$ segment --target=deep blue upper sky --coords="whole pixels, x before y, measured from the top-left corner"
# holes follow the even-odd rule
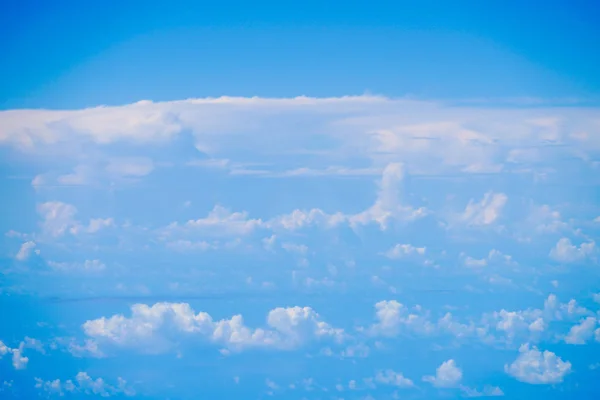
[[[404,1],[372,3],[306,1],[302,2],[104,1],[91,2],[71,1],[11,1],[4,3],[0,19],[0,44],[0,106],[4,108],[27,107],[72,107],[126,103],[144,98],[161,100],[224,95],[293,96],[297,95],[330,96],[369,92],[394,96],[412,95],[421,98],[517,97],[596,98],[600,87],[600,26],[597,22],[600,6],[594,1],[497,2],[463,1]]]

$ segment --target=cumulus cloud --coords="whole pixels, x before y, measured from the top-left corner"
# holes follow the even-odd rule
[[[158,353],[166,351],[173,347],[175,343],[186,338],[197,340],[199,339],[222,346],[227,349],[237,351],[249,348],[261,348],[294,349],[312,340],[326,339],[341,342],[344,336],[343,330],[334,328],[322,320],[318,313],[309,307],[276,308],[270,311],[267,317],[267,328],[259,328],[253,329],[246,326],[241,315],[235,315],[231,319],[215,320],[207,313],[203,312],[196,313],[188,303],[157,303],[151,306],[137,303],[131,307],[131,316],[116,315],[87,321],[83,325],[83,330],[88,337],[97,340],[99,344],[135,348],[145,352]]]
[[[386,257],[393,259],[399,259],[405,256],[416,255],[424,255],[426,251],[426,247],[416,247],[410,244],[397,244],[385,253]]]
[[[18,348],[11,348],[7,346],[0,339],[0,358],[7,354],[11,354],[13,356],[11,358],[13,367],[17,370],[21,370],[26,368],[29,362],[29,358],[24,355],[25,349],[33,349],[39,352],[44,352],[44,349],[42,343],[36,339],[25,337],[19,344]]]
[[[465,397],[495,397],[504,396],[504,392],[499,387],[495,386],[484,386],[483,390],[478,390],[474,388],[470,388],[466,386],[461,385],[460,387]]]
[[[164,237],[170,237],[177,234],[182,235],[190,235],[223,236],[240,236],[247,235],[263,225],[263,221],[259,219],[250,219],[247,212],[232,212],[228,209],[217,204],[208,214],[205,218],[201,218],[194,220],[188,220],[185,224],[181,225],[175,222],[163,229],[161,233]]]
[[[28,259],[33,252],[36,246],[36,243],[32,241],[28,241],[24,243],[23,243],[15,257],[18,261],[24,261]]]
[[[395,300],[382,301],[375,304],[375,317],[377,322],[371,326],[370,333],[374,335],[391,336],[395,336],[403,329],[413,332],[425,334],[433,331],[435,327],[429,320],[428,315],[422,311],[421,306],[415,306],[412,310]]]
[[[113,176],[124,177],[140,177],[145,176],[152,172],[154,168],[154,163],[150,158],[138,157],[136,158],[116,158],[109,161],[106,167],[106,171]]]
[[[42,218],[41,226],[44,234],[54,237],[59,237],[68,233],[75,235],[82,233],[87,233],[91,234],[96,233],[102,229],[109,227],[114,226],[114,222],[112,218],[101,219],[101,218],[91,219],[87,225],[82,223],[75,218],[77,213],[77,208],[73,205],[57,201],[50,201],[38,205],[37,210]]]
[[[508,200],[507,194],[499,193],[487,192],[479,203],[474,200],[470,200],[460,218],[463,223],[469,226],[483,226],[492,224],[499,218],[504,207]]]
[[[581,261],[595,253],[595,242],[591,241],[582,243],[579,246],[572,244],[569,238],[564,237],[559,240],[555,246],[550,252],[550,257],[559,262],[571,263]]]
[[[418,305],[410,308],[394,300],[382,301],[375,304],[375,323],[365,330],[369,335],[393,337],[403,334],[424,335],[449,335],[459,340],[476,339],[485,344],[496,345],[510,345],[518,340],[539,341],[545,338],[549,339],[554,337],[548,329],[554,322],[578,321],[584,316],[590,315],[590,311],[583,307],[579,306],[574,299],[562,304],[555,295],[549,295],[545,301],[543,308],[529,308],[521,310],[503,310],[487,312],[478,317],[470,317],[464,322],[459,321],[449,312],[437,319],[431,318],[431,312]]]
[[[274,228],[281,228],[289,230],[294,230],[314,225],[331,228],[347,223],[351,228],[372,224],[378,224],[381,230],[386,230],[392,221],[411,221],[425,216],[427,212],[425,208],[415,208],[403,203],[401,188],[404,175],[404,169],[401,163],[390,163],[383,170],[375,203],[364,211],[354,214],[344,214],[339,212],[329,214],[320,209],[312,209],[308,211],[295,210],[288,214],[280,216],[270,221],[269,225]]]
[[[462,370],[458,368],[454,360],[450,359],[442,363],[436,370],[436,376],[427,376],[423,377],[423,381],[430,383],[436,387],[445,388],[457,387],[461,380],[463,375]]]
[[[404,377],[402,373],[387,369],[389,370],[378,371],[375,376],[374,380],[379,383],[389,385],[395,386],[401,388],[409,388],[414,386],[413,381],[405,377]]]
[[[531,384],[549,384],[560,383],[567,374],[571,372],[571,363],[563,360],[554,353],[546,350],[542,352],[535,346],[532,347],[528,344],[523,344],[519,349],[519,355],[515,361],[509,365],[505,365],[505,371],[510,375],[520,381]]]
[[[135,396],[135,391],[127,385],[126,381],[118,376],[116,385],[111,385],[101,378],[92,379],[86,372],[80,372],[76,375],[74,380],[69,379],[63,382],[59,379],[49,381],[45,381],[39,378],[35,378],[35,388],[48,394],[62,396],[67,393],[72,394],[76,394],[97,395],[103,397],[107,397],[115,395]]]
[[[596,325],[597,321],[595,317],[590,316],[584,319],[578,324],[573,326],[570,330],[568,334],[565,338],[565,342],[569,344],[585,344],[588,340],[592,339]]]
[[[103,271],[107,266],[98,259],[94,259],[92,260],[86,260],[81,263],[72,263],[60,262],[48,261],[47,263],[54,271],[69,272],[79,271],[82,272],[98,272]]]

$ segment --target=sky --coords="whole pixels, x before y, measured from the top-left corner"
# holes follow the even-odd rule
[[[548,1],[544,3],[441,1],[379,3],[134,1],[128,2],[20,1],[0,5],[0,175],[0,399],[63,398],[366,400],[488,397],[566,399],[599,398],[600,354],[600,75],[600,8],[591,1]]]

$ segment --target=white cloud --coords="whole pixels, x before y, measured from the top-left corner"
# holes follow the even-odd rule
[[[535,347],[532,347],[528,344],[523,344],[519,350],[519,355],[515,361],[509,365],[505,365],[505,371],[510,375],[520,381],[531,384],[552,384],[562,382],[565,375],[571,372],[571,363],[563,360],[554,353],[546,350],[542,352]]]
[[[197,313],[186,303],[157,303],[151,306],[136,304],[131,307],[131,318],[120,315],[88,321],[82,325],[86,335],[102,344],[124,347],[131,347],[143,351],[152,353],[168,351],[175,343],[186,338],[200,339],[220,345],[230,350],[241,350],[254,347],[269,347],[281,349],[294,349],[308,341],[328,338],[335,341],[342,341],[344,334],[342,330],[336,329],[325,323],[315,311],[308,307],[277,308],[270,311],[267,318],[267,328],[252,329],[245,326],[241,315],[236,315],[229,319],[215,321],[210,315],[204,312]]]
[[[42,224],[42,229],[45,233],[55,237],[64,235],[68,231],[74,228],[77,224],[75,217],[77,210],[73,205],[55,201],[53,202],[48,202],[38,205],[38,211],[42,216],[43,219]]]
[[[388,250],[385,254],[388,258],[393,259],[399,259],[405,256],[416,255],[424,255],[426,251],[426,247],[416,247],[410,244],[396,244],[395,246]]]
[[[499,218],[503,208],[507,202],[508,198],[504,193],[499,193],[487,192],[479,203],[471,199],[459,219],[465,224],[471,226],[480,226],[489,225],[495,222]]]
[[[568,230],[569,226],[567,223],[563,222],[560,212],[553,209],[548,205],[537,206],[532,204],[529,214],[526,219],[526,223],[539,233],[555,233],[561,231]]]
[[[106,267],[106,265],[96,258],[92,260],[86,260],[81,263],[71,263],[48,261],[47,263],[51,268],[57,271],[66,272],[78,271],[85,272],[98,272],[103,271]]]
[[[582,243],[579,247],[571,243],[570,239],[564,237],[559,240],[554,248],[550,252],[550,257],[557,261],[569,263],[580,261],[592,255],[595,251],[595,242],[591,241]]]
[[[308,252],[308,248],[307,246],[302,244],[286,243],[282,243],[281,247],[288,252],[295,254],[305,256]]]
[[[94,172],[91,167],[84,165],[77,165],[72,173],[58,176],[56,180],[58,184],[63,185],[71,186],[72,185],[83,185],[91,183],[91,181],[94,175]],[[33,182],[31,183],[35,186]]]
[[[90,143],[100,147],[114,142],[138,145],[167,142],[184,133],[191,133],[195,141],[194,146],[214,159],[229,159],[243,149],[259,158],[266,154],[295,154],[314,150],[314,135],[303,135],[308,119],[313,132],[329,139],[326,154],[331,157],[325,164],[310,166],[303,165],[291,166],[290,171],[324,171],[319,173],[337,173],[353,169],[347,161],[359,158],[373,161],[374,165],[365,167],[364,173],[393,161],[403,160],[413,172],[431,174],[445,171],[473,173],[521,169],[525,160],[529,170],[548,158],[547,141],[570,145],[552,149],[554,156],[575,151],[582,158],[588,157],[600,148],[600,141],[593,135],[576,134],[595,131],[596,110],[585,107],[554,107],[524,108],[517,104],[511,104],[506,107],[474,107],[440,102],[365,96],[347,96],[336,98],[312,98],[302,97],[277,99],[220,97],[156,103],[147,101],[116,107],[98,107],[71,111],[55,110],[12,110],[0,112],[0,142],[26,152],[59,149],[58,154],[75,156]]]
[[[483,259],[476,259],[472,257],[468,256],[467,256],[464,261],[464,265],[471,268],[478,268],[487,266],[487,261],[489,261],[485,258]]]
[[[18,370],[24,369],[26,368],[29,361],[29,358],[23,355],[23,350],[24,348],[22,344],[16,349],[12,349],[12,359],[13,367]]]
[[[228,209],[217,204],[208,214],[207,217],[188,221],[182,225],[175,222],[163,229],[161,233],[164,237],[169,237],[175,234],[193,234],[209,236],[241,236],[249,234],[264,225],[261,219],[248,219],[248,212],[232,212]]]
[[[280,216],[270,221],[269,226],[275,229],[279,227],[288,230],[293,230],[316,225],[328,228],[332,228],[346,223],[353,228],[374,223],[378,224],[381,230],[386,230],[392,221],[411,221],[425,216],[427,212],[425,208],[416,209],[402,203],[401,186],[404,175],[403,165],[399,163],[390,163],[383,170],[375,203],[364,211],[354,214],[345,214],[338,212],[333,214],[329,214],[320,209],[313,209],[309,211],[295,210],[288,214]]]
[[[463,253],[461,253],[461,257],[464,258],[463,262],[466,267],[473,268],[480,268],[485,267],[489,265],[502,265],[513,266],[518,264],[514,261],[513,262],[512,256],[504,254],[498,250],[492,248],[486,257],[480,259],[467,256]],[[503,279],[500,277],[493,277],[496,279]]]
[[[415,333],[426,334],[432,332],[435,327],[429,320],[427,314],[421,315],[422,310],[419,306],[415,307],[412,311],[402,304],[394,300],[390,301],[382,301],[375,304],[377,322],[371,326],[370,331],[371,335],[396,336],[403,328]]]
[[[39,352],[44,353],[44,348],[40,341],[29,337],[25,337],[23,341],[22,340],[17,348],[11,348],[7,346],[0,340],[0,358],[7,354],[12,354],[12,364],[15,369],[20,370],[25,369],[29,362],[29,358],[24,355],[25,349],[33,349]]]
[[[457,367],[455,362],[452,358],[442,363],[436,370],[436,376],[427,376],[423,377],[423,381],[428,382],[437,387],[444,388],[448,388],[455,387],[459,384],[462,379],[462,373],[461,369]]]
[[[112,218],[101,219],[101,218],[91,219],[88,225],[83,225],[75,217],[77,213],[77,208],[71,204],[55,201],[42,203],[38,205],[37,210],[42,218],[42,230],[44,234],[55,237],[60,237],[67,233],[74,235],[82,233],[96,233],[102,229],[109,227],[114,226],[114,222]]]
[[[388,369],[384,371],[378,371],[375,376],[374,380],[379,383],[383,384],[390,385],[402,388],[409,388],[414,386],[413,381],[409,379],[404,377],[402,373],[393,371]]]
[[[476,389],[461,385],[460,388],[463,392],[466,397],[493,397],[504,396],[504,392],[500,388],[496,386],[484,386],[482,392]]]
[[[401,184],[404,178],[404,168],[402,164],[398,163],[389,163],[383,171],[381,180],[379,184],[379,191],[375,203],[368,209],[360,213],[353,215],[348,218],[351,226],[362,225],[368,224],[374,222],[380,225],[381,229],[384,231],[392,220],[408,221],[422,217],[427,213],[424,208],[415,209],[402,203]]]
[[[111,385],[107,383],[101,378],[92,379],[86,372],[79,372],[75,377],[74,381],[70,379],[63,382],[58,379],[51,381],[44,381],[39,378],[35,378],[35,388],[49,394],[54,394],[62,396],[66,393],[74,394],[79,393],[90,395],[97,395],[105,397],[122,394],[126,396],[135,396],[135,391],[127,386],[127,382],[123,379],[119,377],[116,385]]]
[[[593,337],[594,331],[597,321],[595,317],[588,317],[582,320],[581,320],[580,324],[574,325],[570,330],[568,334],[565,338],[565,342],[571,344],[584,344]]]
[[[24,261],[28,259],[34,250],[36,246],[36,243],[32,241],[28,241],[24,243],[23,243],[15,257],[16,259],[20,261]]]
[[[106,171],[113,176],[122,177],[141,177],[150,174],[154,169],[154,164],[150,158],[136,157],[138,158],[119,158],[110,160],[106,167]]]

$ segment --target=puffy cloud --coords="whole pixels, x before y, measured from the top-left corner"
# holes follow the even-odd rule
[[[12,349],[12,355],[13,353],[12,359],[13,367],[18,370],[26,368],[29,361],[29,358],[23,355],[23,351],[24,347],[22,343],[17,349]]]
[[[417,333],[425,334],[433,332],[435,327],[428,319],[427,315],[421,315],[421,310],[420,306],[414,307],[413,312],[402,304],[394,300],[382,301],[375,304],[377,322],[371,326],[370,333],[374,335],[391,336],[395,336],[403,329]]]
[[[114,222],[112,218],[103,219],[101,218],[91,219],[88,225],[84,225],[75,218],[77,212],[77,208],[71,204],[55,201],[42,203],[38,205],[37,210],[42,218],[42,229],[43,233],[53,237],[60,237],[67,233],[75,235],[82,233],[96,233],[100,230],[109,227],[114,226]]]
[[[184,224],[172,223],[161,231],[162,237],[170,237],[176,234],[191,234],[211,236],[240,236],[252,233],[254,230],[263,226],[263,221],[259,219],[248,219],[248,212],[232,212],[228,209],[217,204],[208,214],[207,217],[188,221]]]
[[[578,324],[571,328],[568,334],[564,339],[566,343],[573,344],[584,344],[593,337],[594,331],[597,321],[595,317],[587,317]]]
[[[388,250],[385,254],[388,258],[393,259],[399,259],[405,256],[416,255],[424,255],[426,251],[426,247],[416,247],[410,244],[396,244],[395,246]]]
[[[390,163],[383,170],[375,203],[364,211],[354,214],[345,214],[338,212],[333,214],[329,214],[320,209],[312,209],[308,211],[295,210],[288,214],[280,216],[270,221],[269,226],[273,228],[282,228],[288,230],[293,230],[316,225],[328,228],[336,227],[342,224],[347,224],[353,228],[374,223],[379,225],[382,230],[387,229],[392,221],[409,221],[420,218],[426,215],[427,211],[423,208],[416,209],[402,203],[401,186],[404,175],[403,165],[399,163]]]
[[[281,247],[288,252],[300,255],[306,255],[308,251],[308,247],[306,245],[300,244],[300,245],[292,243],[282,243]]]
[[[393,337],[401,334],[410,333],[420,335],[450,335],[460,340],[475,338],[487,344],[504,344],[509,345],[518,340],[540,341],[551,336],[548,327],[556,321],[576,321],[583,316],[590,315],[590,311],[585,308],[578,306],[574,299],[562,304],[555,295],[549,295],[545,301],[543,308],[530,308],[522,310],[501,310],[482,314],[479,318],[469,318],[466,323],[457,321],[451,313],[447,313],[437,320],[432,319],[429,311],[417,305],[411,309],[394,300],[382,301],[375,304],[375,316],[376,322],[365,331],[371,335]]]
[[[23,243],[15,257],[16,259],[20,261],[24,261],[28,259],[34,250],[36,246],[36,243],[32,241],[28,241],[24,243]]]
[[[563,360],[554,353],[546,350],[542,352],[535,347],[532,347],[528,344],[524,344],[519,349],[519,355],[515,361],[509,365],[505,365],[505,371],[510,375],[520,381],[532,384],[552,384],[562,382],[565,375],[571,372],[571,363]]]
[[[154,169],[154,164],[152,160],[148,158],[138,157],[136,158],[118,158],[110,160],[106,167],[106,171],[113,176],[126,177],[141,177],[150,174]]]
[[[595,251],[595,242],[592,241],[583,243],[579,246],[572,244],[570,239],[564,237],[559,240],[554,248],[550,252],[550,257],[557,261],[569,263],[580,261],[592,255]]]
[[[40,204],[37,208],[38,212],[43,217],[42,225],[42,229],[45,233],[55,237],[64,235],[68,231],[73,229],[77,224],[75,217],[77,210],[73,205],[55,201]]]
[[[66,393],[76,394],[79,393],[90,395],[97,395],[105,397],[122,394],[126,396],[135,396],[135,391],[127,386],[127,382],[119,376],[117,379],[117,385],[112,385],[108,384],[101,378],[92,379],[86,372],[79,372],[76,376],[74,380],[69,379],[63,382],[59,379],[51,381],[45,381],[39,378],[35,378],[35,388],[51,395],[54,394],[62,396]]]
[[[474,268],[478,268],[487,266],[487,264],[488,260],[484,258],[485,259],[476,259],[472,257],[468,256],[467,256],[464,261],[465,266],[467,267]]]
[[[7,346],[5,345],[3,341],[0,340],[0,358],[9,353],[11,349]]]
[[[479,203],[471,199],[459,219],[465,224],[471,226],[483,226],[493,224],[500,216],[501,212],[508,200],[508,196],[503,193],[499,193],[487,192]]]
[[[18,348],[11,348],[7,346],[0,340],[0,358],[7,354],[11,354],[12,363],[14,368],[18,370],[21,370],[26,368],[29,362],[29,358],[24,355],[25,349],[33,349],[39,352],[44,352],[43,346],[41,342],[35,339],[29,337],[25,337],[23,341],[20,342]]]
[[[270,311],[267,317],[267,328],[252,329],[246,326],[241,315],[236,315],[229,319],[215,321],[210,315],[204,312],[197,313],[186,303],[157,303],[151,306],[137,303],[131,307],[131,318],[120,315],[87,321],[83,325],[83,329],[87,336],[98,341],[98,343],[123,347],[130,347],[151,353],[166,351],[182,338],[199,338],[222,346],[230,350],[238,351],[248,348],[265,348],[294,349],[309,341],[328,338],[338,342],[343,340],[344,334],[341,329],[336,329],[325,323],[317,313],[309,307],[276,308]]]
[[[422,208],[415,209],[402,203],[401,184],[404,178],[404,168],[402,164],[398,163],[389,163],[383,171],[382,176],[376,201],[370,208],[360,213],[348,217],[351,226],[363,225],[368,224],[373,222],[379,224],[382,230],[386,229],[392,220],[409,221],[422,217],[426,214],[426,210]]]
[[[504,392],[500,388],[496,386],[484,386],[482,392],[476,389],[461,385],[460,388],[462,390],[465,397],[493,397],[504,396]]]
[[[107,266],[98,259],[93,260],[86,260],[82,263],[71,263],[48,261],[47,263],[51,268],[57,271],[66,272],[78,271],[83,272],[98,272],[103,271]]]
[[[374,380],[379,383],[383,384],[390,385],[402,388],[406,388],[413,387],[414,385],[413,381],[409,379],[404,377],[402,373],[393,371],[388,369],[384,371],[378,371],[375,376]]]
[[[455,387],[459,384],[462,379],[463,374],[461,369],[457,367],[455,362],[452,358],[442,363],[436,370],[436,376],[427,376],[423,377],[423,381],[428,382],[437,387],[444,388],[448,388]]]

